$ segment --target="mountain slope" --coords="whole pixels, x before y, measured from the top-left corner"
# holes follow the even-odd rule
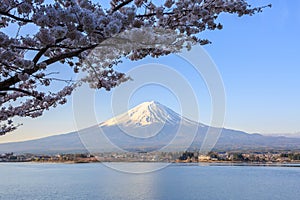
[[[0,144],[0,153],[8,152],[23,153],[63,153],[86,152],[86,146],[90,152],[118,151],[121,149],[128,151],[152,151],[156,150],[167,151],[179,151],[184,150],[189,147],[195,149],[199,149],[205,138],[205,134],[210,127],[200,123],[195,122],[181,116],[169,108],[157,102],[145,102],[131,109],[127,112],[93,127],[77,132],[65,134],[29,141],[12,143]],[[219,150],[248,149],[300,149],[300,139],[281,137],[270,137],[257,134],[248,134],[244,132],[227,129],[223,129],[215,148]]]
[[[157,102],[153,101],[149,102],[145,102],[131,109],[127,112],[100,124],[100,126],[112,126],[116,125],[123,126],[131,126],[140,127],[150,125],[154,123],[159,123],[171,125],[179,125],[177,124],[181,122],[179,121],[184,121],[184,123],[192,124],[196,124],[196,122],[194,122],[184,117],[180,116],[180,115],[169,108]]]
[[[0,153],[12,152],[19,153],[34,153],[41,154],[45,153],[46,154],[51,153],[49,154],[63,153],[86,152],[85,148],[76,132],[75,132],[64,134],[52,136],[39,139],[20,142],[16,142],[0,144]]]

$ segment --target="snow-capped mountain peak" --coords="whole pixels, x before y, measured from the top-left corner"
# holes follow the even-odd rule
[[[149,101],[151,102],[145,102],[131,109],[127,112],[100,124],[100,126],[108,126],[119,125],[128,126],[132,125],[137,126],[145,126],[150,125],[154,123],[159,123],[166,124],[164,123],[173,124],[177,124],[181,122],[182,117],[178,114],[169,108],[159,103],[154,101]]]

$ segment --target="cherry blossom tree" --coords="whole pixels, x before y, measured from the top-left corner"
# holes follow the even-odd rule
[[[30,117],[35,118],[41,116],[44,111],[61,104],[65,104],[67,96],[71,94],[74,89],[84,82],[89,83],[92,88],[109,90],[114,87],[129,79],[125,74],[115,71],[114,67],[123,59],[138,60],[148,56],[157,57],[179,51],[183,48],[199,43],[203,45],[209,43],[208,39],[199,38],[199,33],[206,30],[222,29],[222,25],[216,21],[221,13],[237,14],[238,16],[251,15],[261,11],[266,6],[253,8],[244,0],[168,0],[155,2],[150,0],[111,0],[110,8],[104,9],[100,4],[85,0],[55,0],[51,3],[46,3],[42,0],[1,0],[0,7],[0,108],[0,136],[17,128],[19,124],[14,124],[12,120],[15,117]],[[51,66],[59,63],[63,63],[62,68],[71,68],[74,73],[83,71],[88,73],[86,77],[78,81],[57,78],[55,73],[51,71]],[[63,83],[58,91],[54,91],[52,85],[58,81]],[[34,27],[30,34],[21,34],[26,27]],[[93,50],[102,47],[94,57],[90,55]],[[12,27],[16,30],[14,36],[7,30]],[[120,40],[125,44],[120,48]],[[148,39],[136,39],[142,37]]]

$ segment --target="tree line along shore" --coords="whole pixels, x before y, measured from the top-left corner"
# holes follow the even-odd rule
[[[0,162],[35,162],[58,163],[80,163],[103,162],[171,162],[184,163],[211,162],[223,162],[227,163],[233,162],[256,163],[300,163],[300,151],[285,151],[263,152],[255,151],[257,152],[241,152],[237,151],[225,152],[216,152],[212,151],[207,154],[201,154],[198,152],[192,152],[186,151],[184,152],[110,152],[93,154],[85,153],[59,154],[52,155],[40,154],[20,154],[8,153],[0,154]]]

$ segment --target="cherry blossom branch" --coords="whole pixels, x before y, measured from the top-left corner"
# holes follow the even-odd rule
[[[30,47],[22,46],[12,46],[12,48],[14,48],[24,50],[40,51],[42,50],[39,48]]]
[[[117,11],[121,8],[127,5],[133,1],[134,0],[127,0],[123,2],[112,9],[112,11],[113,13]]]
[[[34,64],[36,64],[45,53],[50,47],[51,49],[51,45],[47,45],[47,46],[41,49],[36,55],[33,59]],[[55,44],[56,42],[56,44],[63,41],[65,38],[61,38],[61,39],[56,40]]]
[[[89,50],[94,48],[98,45],[91,45],[91,46],[79,49],[80,50],[70,52],[68,53],[62,54],[58,56],[51,58],[48,59],[42,62],[46,64],[47,65],[49,65],[57,62],[58,61],[68,58],[71,58],[77,56],[81,53],[87,50]],[[0,91],[2,88],[6,88],[19,82],[20,80],[17,75],[14,76],[4,81],[0,82]],[[42,69],[40,67],[39,65],[35,65],[35,67],[31,69],[25,69],[22,74],[26,74],[31,75],[36,72]],[[43,48],[35,58],[33,61],[35,62],[36,59],[42,56],[45,51],[47,51],[47,48]]]
[[[158,14],[155,12],[151,13],[139,15],[136,15],[137,18],[146,18],[154,16],[155,16]],[[165,15],[172,15],[176,13],[173,12],[166,12],[161,14]],[[185,12],[184,10],[183,12]]]
[[[98,44],[94,44],[96,45],[87,46],[89,47],[82,48],[76,51],[73,51],[68,53],[62,54],[56,57],[51,58],[44,61],[42,62],[45,63],[48,65],[55,63],[58,61],[68,58],[72,58],[77,56],[81,53],[85,51],[90,50],[98,46]]]
[[[34,95],[33,93],[19,88],[1,88],[0,91],[15,91],[23,93],[36,98],[40,100],[41,100],[43,99],[39,96]]]
[[[8,12],[0,11],[0,15],[3,15],[18,21],[28,23],[33,23],[33,21],[32,20],[19,17],[16,16],[11,14]]]

